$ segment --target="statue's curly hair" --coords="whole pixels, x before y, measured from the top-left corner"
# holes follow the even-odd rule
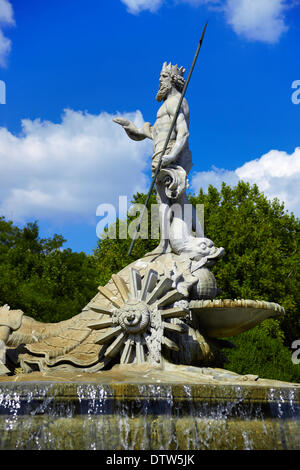
[[[172,83],[176,88],[179,92],[182,92],[185,82],[185,80],[183,76],[176,74],[172,73],[170,74]]]

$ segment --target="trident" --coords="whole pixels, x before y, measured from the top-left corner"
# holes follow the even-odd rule
[[[208,23],[206,23],[203,30],[192,64],[191,68],[189,72],[188,76],[181,94],[181,96],[177,106],[176,111],[171,124],[164,146],[157,165],[147,197],[144,206],[139,222],[136,228],[136,231],[131,243],[128,253],[128,255],[131,255],[132,250],[144,216],[146,210],[153,190],[156,179],[161,168],[162,163],[162,159],[167,149],[169,142],[171,136],[176,123],[183,100],[190,80],[201,48],[207,26]]]

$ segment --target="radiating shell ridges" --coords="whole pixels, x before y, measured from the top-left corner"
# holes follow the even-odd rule
[[[165,335],[165,331],[170,331],[174,333],[182,333],[183,329],[168,320],[186,316],[187,310],[180,307],[169,308],[177,301],[183,297],[177,290],[171,289],[170,280],[164,275],[160,277],[155,270],[149,269],[143,279],[138,271],[132,268],[130,272],[130,289],[120,276],[114,274],[113,281],[118,292],[117,296],[107,288],[99,287],[101,294],[111,302],[112,307],[108,308],[98,304],[91,304],[90,308],[101,315],[99,320],[88,325],[92,329],[101,330],[95,339],[95,343],[106,346],[104,354],[105,358],[115,358],[120,354],[120,364],[149,362],[154,363],[161,363],[161,350],[163,345],[170,349],[178,351],[179,349],[176,343]],[[109,317],[103,321],[103,316]]]

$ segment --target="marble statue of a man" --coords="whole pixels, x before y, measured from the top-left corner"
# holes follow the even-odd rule
[[[188,200],[186,193],[188,185],[187,177],[193,165],[188,141],[189,135],[189,106],[184,97],[175,126],[170,138],[166,154],[161,156],[172,121],[175,115],[185,81],[184,76],[185,69],[165,62],[161,71],[158,92],[156,96],[156,100],[163,103],[158,111],[156,121],[153,126],[148,122],[144,124],[143,128],[139,129],[131,122],[122,118],[115,118],[114,121],[122,126],[130,138],[134,140],[153,139],[152,173],[154,173],[160,158],[162,158],[162,165],[156,181],[157,199],[159,204],[160,218],[161,241],[158,252],[166,252],[170,241],[172,251],[180,252],[183,244],[189,243],[192,229],[198,237],[203,237],[203,231],[195,212]]]

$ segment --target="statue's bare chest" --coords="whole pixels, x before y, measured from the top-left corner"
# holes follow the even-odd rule
[[[170,127],[172,121],[172,117],[170,115],[168,111],[166,103],[164,103],[160,108],[158,111],[156,121],[153,127],[153,139],[155,140],[162,134],[163,134],[167,133]]]

